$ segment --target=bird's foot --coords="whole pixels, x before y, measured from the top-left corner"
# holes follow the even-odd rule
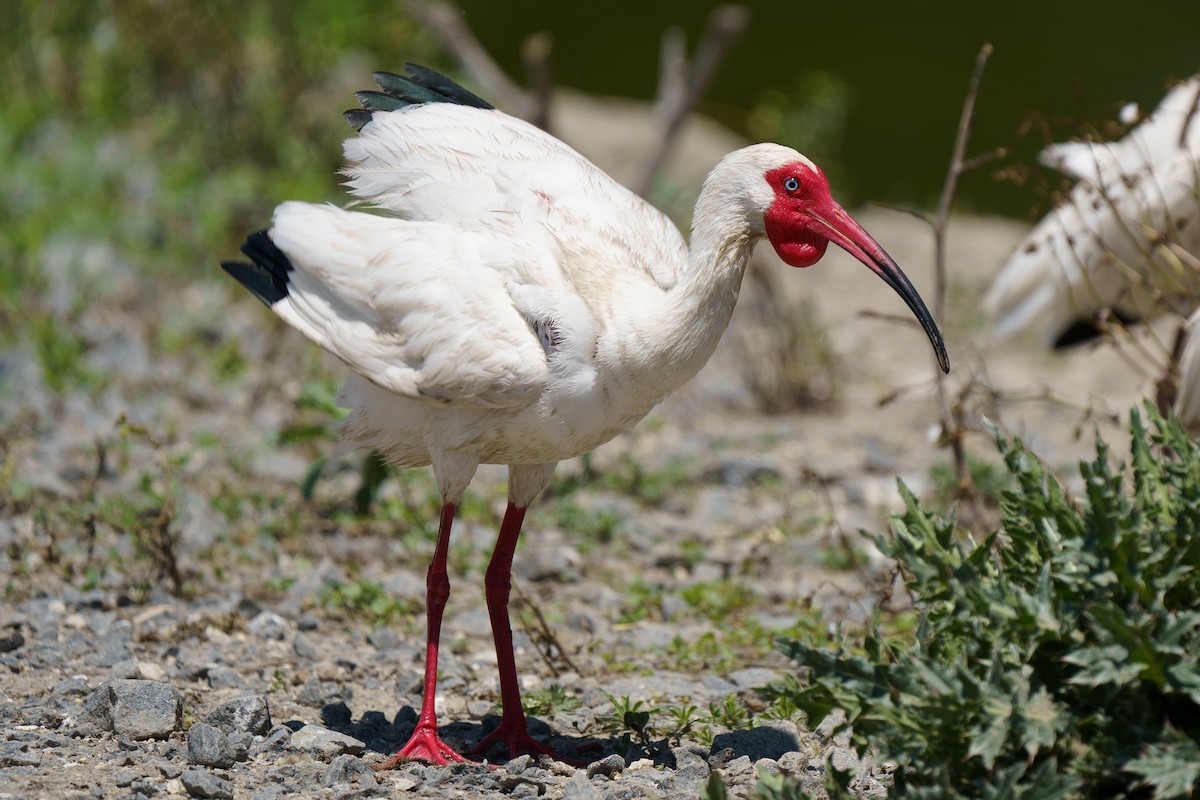
[[[546,755],[555,760],[577,767],[585,767],[589,762],[559,754],[554,749],[530,736],[523,719],[519,722],[510,724],[502,721],[500,725],[476,745],[469,753],[474,756],[482,756],[497,742],[503,740],[508,747],[511,759],[525,754],[534,755]]]
[[[386,761],[373,767],[377,771],[390,770],[407,761],[420,761],[442,766],[455,762],[466,762],[470,760],[457,752],[442,740],[435,726],[418,725],[407,743]]]

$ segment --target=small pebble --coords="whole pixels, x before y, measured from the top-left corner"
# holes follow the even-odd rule
[[[235,752],[227,737],[220,729],[202,722],[196,722],[188,729],[188,764],[221,768],[230,768],[235,763]]]
[[[271,729],[271,718],[266,695],[256,694],[231,699],[221,704],[208,714],[206,721],[227,733],[246,732],[257,735],[265,735]]]
[[[29,751],[27,743],[3,740],[0,744],[0,767],[28,767],[41,765],[42,757],[38,751]]]
[[[612,754],[603,759],[589,764],[586,769],[586,775],[590,778],[596,775],[600,775],[611,778],[618,774],[626,768],[626,760],[619,754]]]
[[[305,752],[324,759],[329,759],[342,754],[360,755],[365,749],[365,743],[347,735],[316,725],[306,724],[297,731],[293,733],[288,744],[289,749]]]
[[[287,634],[288,622],[283,617],[276,613],[269,611],[262,611],[247,623],[247,631],[252,635],[265,640],[283,640]]]
[[[180,779],[185,790],[193,797],[210,798],[217,800],[232,800],[234,796],[231,782],[205,769],[193,768],[185,771],[181,774]]]
[[[376,787],[378,783],[373,770],[360,758],[349,755],[339,755],[332,760],[324,773],[323,786],[333,786],[339,784],[355,783],[365,787]]]
[[[567,781],[563,788],[563,800],[604,800],[604,796],[598,788],[590,782],[584,772],[576,771],[574,775]]]

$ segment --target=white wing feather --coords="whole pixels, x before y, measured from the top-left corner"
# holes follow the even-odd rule
[[[662,290],[674,285],[687,258],[687,246],[677,228],[666,216],[611,179],[574,150],[534,126],[499,112],[450,104],[426,104],[389,112],[374,112],[370,123],[345,143],[347,185],[353,194],[401,218],[449,223],[465,229],[524,239],[541,239],[547,246],[568,250],[586,241],[590,259],[559,258],[561,270],[582,272],[603,267],[611,281],[614,272],[651,280]],[[626,237],[630,229],[644,233],[634,242]],[[589,280],[585,275],[566,275],[572,282]]]
[[[486,407],[517,407],[532,402],[543,390],[547,377],[547,358],[528,322],[511,297],[529,268],[529,255],[477,234],[439,223],[409,222],[298,202],[280,204],[269,236],[293,264],[287,297],[272,306],[277,314],[371,382],[398,395],[453,404]]]
[[[1141,319],[1162,312],[1184,297],[1191,306],[1200,291],[1200,279],[1163,248],[1164,240],[1200,253],[1200,118],[1190,112],[1200,84],[1200,77],[1176,88],[1150,118],[1121,141],[1113,144],[1072,144],[1057,150],[1063,168],[1081,178],[1064,202],[1035,227],[1002,268],[984,300],[985,308],[994,316],[997,335],[1006,336],[1033,325],[1040,326],[1047,345],[1053,344],[1074,320],[1091,317],[1102,308],[1113,307]],[[1182,149],[1179,141],[1188,123]]]

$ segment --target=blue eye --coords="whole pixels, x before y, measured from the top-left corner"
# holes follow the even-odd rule
[[[788,177],[782,184],[785,190],[791,193],[797,191],[799,187],[799,181],[794,177]]]

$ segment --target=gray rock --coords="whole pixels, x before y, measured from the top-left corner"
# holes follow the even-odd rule
[[[113,682],[114,702],[112,708],[112,730],[118,734],[137,740],[165,738],[180,727],[182,719],[182,697],[178,690],[169,684],[143,680],[123,680]]]
[[[315,708],[319,708],[326,704],[326,688],[322,683],[318,677],[314,675],[301,688],[297,694],[296,699],[300,704]]]
[[[303,633],[297,633],[293,640],[293,648],[296,654],[302,658],[311,661],[319,660],[321,654],[320,650],[314,641]]]
[[[288,623],[281,615],[268,611],[262,611],[247,623],[247,631],[258,638],[270,640],[283,640],[287,634]]]
[[[232,800],[233,792],[231,782],[206,770],[193,768],[183,772],[180,777],[184,787],[190,796],[205,798],[215,798],[219,800]]]
[[[288,745],[289,749],[308,753],[322,759],[330,759],[343,754],[360,755],[365,749],[365,743],[352,737],[315,725],[307,724],[292,734]]]
[[[626,760],[619,754],[612,754],[601,760],[594,762],[587,766],[586,771],[587,778],[590,778],[597,774],[612,778],[626,768]]]
[[[71,727],[71,732],[78,736],[92,736],[113,730],[113,710],[116,699],[115,691],[111,683],[103,683],[90,693],[85,700],[80,713]]]
[[[702,750],[693,749],[688,747],[677,747],[672,750],[675,762],[675,781],[685,781],[699,784],[707,779],[710,771],[707,759]]]
[[[703,472],[699,477],[700,481],[723,484],[728,487],[734,487],[738,488],[755,485],[770,481],[777,481],[781,479],[779,472],[772,466],[762,462],[743,459],[733,459],[716,465]]]
[[[535,763],[532,756],[528,754],[524,754],[510,760],[504,765],[504,769],[509,773],[513,775],[519,775]]]
[[[385,651],[394,650],[400,646],[403,641],[400,635],[395,631],[386,627],[375,627],[367,635],[367,641],[377,649]]]
[[[512,798],[535,798],[544,793],[544,787],[540,784],[534,782],[523,780],[518,780],[518,783],[510,788],[509,795]]]
[[[565,544],[542,543],[542,545],[522,553],[522,558],[515,563],[513,569],[514,574],[526,581],[533,582],[552,580],[560,582],[571,582],[579,579],[583,560],[578,551]]]
[[[740,688],[755,689],[780,680],[780,673],[771,669],[759,667],[752,667],[733,672],[726,676],[730,681]]]
[[[592,784],[584,772],[578,770],[566,783],[563,788],[563,800],[604,800],[604,796],[597,787]]]
[[[266,695],[256,694],[231,699],[221,704],[207,716],[206,721],[226,733],[247,732],[256,735],[264,735],[271,729],[271,718]]]
[[[323,786],[333,786],[337,784],[357,783],[364,787],[374,787],[379,784],[372,769],[359,758],[349,755],[340,755],[333,759],[325,773],[323,781]]]
[[[63,721],[65,714],[52,703],[47,703],[36,697],[26,698],[19,709],[8,718],[20,724],[37,726],[50,729],[57,728]],[[0,710],[0,719],[9,716]]]
[[[196,722],[189,728],[187,737],[188,755],[188,764],[221,768],[231,768],[235,761],[235,754],[227,736],[218,728],[202,722]]]
[[[835,769],[840,772],[849,772],[856,771],[859,766],[860,760],[856,752],[852,749],[841,747],[833,747],[830,751],[829,756],[830,762]]]
[[[248,758],[250,750],[254,743],[256,736],[248,732],[243,731],[241,732],[235,732],[227,735],[230,744],[233,749],[236,760],[243,761]]]
[[[715,696],[721,697],[738,691],[738,687],[728,680],[716,675],[706,675],[701,678],[701,682],[704,687]]]
[[[98,642],[93,642],[93,649],[84,660],[88,663],[96,666],[109,667],[130,660],[133,629],[132,624],[125,620],[118,620],[100,637]]]
[[[90,689],[88,681],[86,677],[77,675],[60,681],[53,686],[50,693],[54,697],[81,697],[87,695]]]
[[[254,744],[250,749],[251,753],[261,753],[286,749],[289,743],[292,735],[292,730],[284,725],[276,725],[267,733],[261,741]]]
[[[20,631],[13,631],[0,637],[0,653],[7,653],[18,649],[24,646],[26,640]]]
[[[244,687],[245,682],[241,674],[234,669],[223,666],[215,666],[206,670],[206,675],[209,686],[214,689],[239,689]]]
[[[29,752],[27,742],[4,741],[0,743],[0,767],[31,767],[40,765],[42,759],[40,752]]]

